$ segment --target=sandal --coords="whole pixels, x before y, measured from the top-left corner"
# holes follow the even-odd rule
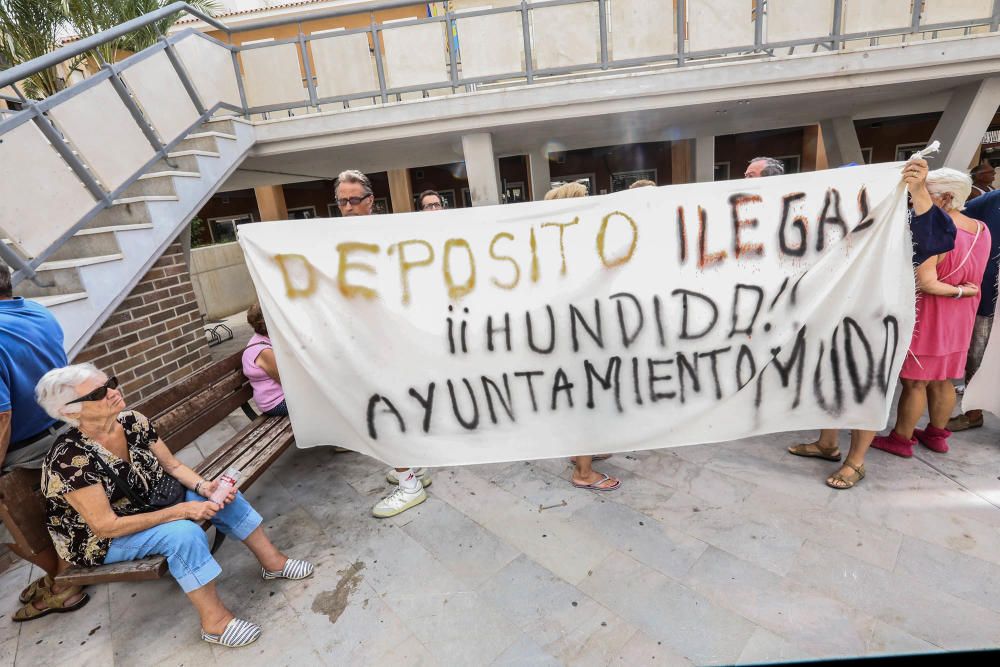
[[[52,593],[50,589],[42,593],[42,601],[45,605],[45,609],[38,609],[32,601],[27,603],[12,616],[13,622],[24,622],[37,619],[52,613],[66,613],[74,611],[89,603],[90,595],[82,592],[82,587],[73,586],[60,593]],[[67,600],[82,593],[82,597],[71,605],[66,605]]]
[[[620,480],[612,478],[606,474],[602,474],[602,479],[596,482],[588,484],[580,484],[574,481],[571,481],[572,485],[577,488],[599,491],[611,491],[617,489],[621,484]],[[609,481],[612,484],[606,485]]]
[[[19,595],[19,600],[22,604],[26,604],[32,601],[39,594],[50,589],[53,582],[48,574],[30,583]]]
[[[818,458],[831,461],[839,462],[841,458],[839,447],[835,447],[832,451],[823,449],[815,443],[804,443],[788,447],[788,452],[796,456]]]
[[[208,633],[202,630],[201,637],[206,642],[232,648],[242,647],[251,644],[261,636],[261,626],[243,619],[233,618],[227,625],[222,634],[218,635]]]
[[[845,476],[838,472],[832,475],[826,480],[826,484],[830,487],[839,490],[845,490],[853,487],[865,477],[864,463],[860,466],[856,466],[845,460],[844,466],[853,469],[856,473]],[[830,482],[841,482],[843,486],[832,483]]]

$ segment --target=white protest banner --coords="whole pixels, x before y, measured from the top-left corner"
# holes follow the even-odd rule
[[[885,164],[761,179],[637,189],[604,196],[410,214],[264,223],[240,226],[240,238],[272,338],[298,446],[343,445],[396,466],[437,466],[543,458],[731,440],[756,434],[819,427],[880,429],[885,423],[899,368],[911,337],[914,315],[914,284],[901,164]]]

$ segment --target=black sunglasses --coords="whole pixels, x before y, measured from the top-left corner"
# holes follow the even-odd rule
[[[372,194],[370,193],[361,197],[357,197],[341,198],[336,199],[336,203],[341,207],[345,206],[349,203],[353,206],[357,206],[363,201],[372,196]]]
[[[65,404],[68,405],[82,402],[97,401],[103,400],[107,395],[107,391],[117,389],[119,383],[116,377],[113,376],[108,379],[106,383],[85,395]]]

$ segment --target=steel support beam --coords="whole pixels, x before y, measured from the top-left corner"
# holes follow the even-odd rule
[[[968,169],[989,126],[1000,105],[1000,77],[994,77],[955,88],[932,135],[932,140],[936,139],[941,142],[941,152],[927,157],[931,168],[950,167],[964,171]]]

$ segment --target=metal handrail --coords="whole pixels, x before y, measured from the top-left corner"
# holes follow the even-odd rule
[[[169,5],[73,43],[72,45],[61,47],[49,53],[5,70],[0,71],[0,88],[6,87],[65,61],[96,49],[104,44],[124,36],[135,30],[146,26],[180,12],[186,12],[215,27],[228,33],[230,29],[222,23],[184,2],[176,2]]]

